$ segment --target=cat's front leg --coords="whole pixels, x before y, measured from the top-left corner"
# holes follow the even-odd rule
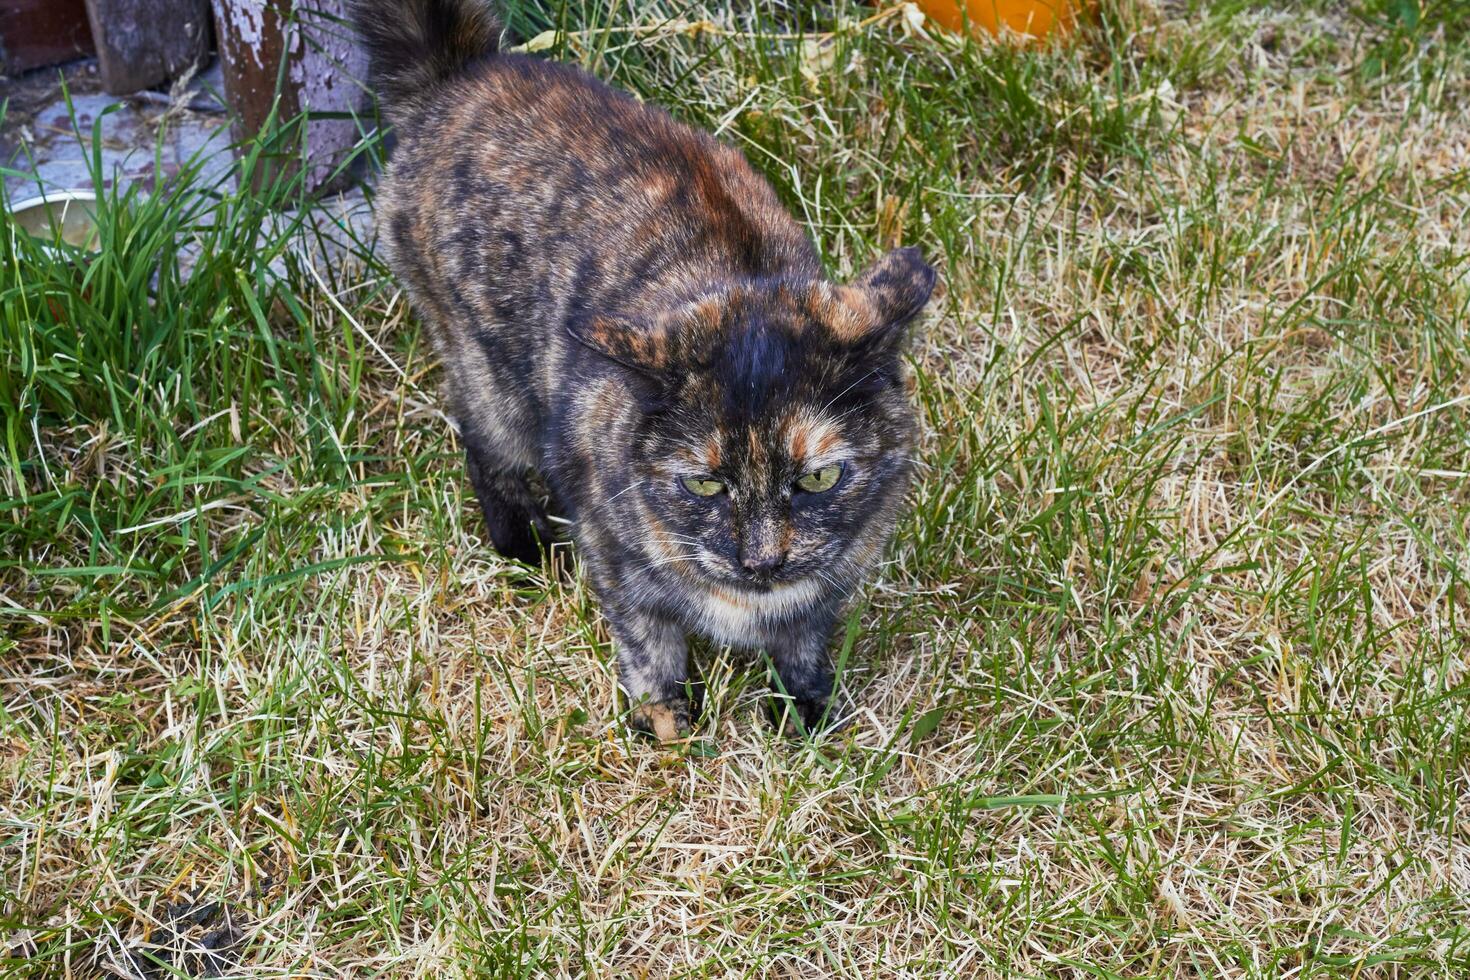
[[[829,705],[834,689],[834,675],[827,649],[834,619],[827,616],[814,616],[805,623],[793,625],[789,631],[767,646],[776,671],[770,707],[774,722],[779,725],[784,714],[799,719],[804,733],[813,733],[831,723]]]
[[[676,623],[644,610],[633,609],[615,612],[611,617],[612,632],[617,652],[619,683],[627,696],[631,708],[628,718],[631,727],[666,742],[688,736],[691,729],[689,700],[687,691],[688,651],[684,633]]]

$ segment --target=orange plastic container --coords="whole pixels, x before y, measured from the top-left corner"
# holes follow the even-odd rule
[[[1055,31],[1064,33],[1074,26],[1082,3],[1078,0],[916,0],[925,15],[948,29],[962,30],[967,20],[972,29],[979,28],[997,35],[1004,26],[1014,32],[1036,38],[1048,36]]]

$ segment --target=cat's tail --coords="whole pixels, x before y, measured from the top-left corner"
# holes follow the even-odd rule
[[[463,73],[469,63],[498,51],[501,25],[491,0],[351,0],[353,19],[369,53],[371,81],[391,115],[401,117],[442,84]]]

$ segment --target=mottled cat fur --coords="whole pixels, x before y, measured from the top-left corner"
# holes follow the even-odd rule
[[[904,387],[901,351],[907,328],[931,295],[935,275],[913,248],[889,252],[847,286],[827,282],[809,240],[740,153],[568,65],[496,51],[499,27],[485,0],[359,0],[357,18],[398,143],[379,191],[377,212],[392,264],[426,323],[446,370],[449,399],[467,455],[467,469],[497,550],[533,563],[550,530],[525,477],[539,471],[573,527],[576,545],[611,628],[632,725],[667,740],[689,731],[686,633],[768,652],[796,711],[808,727],[823,717],[833,682],[826,646],[845,602],[881,555],[907,487],[914,420]],[[837,484],[821,493],[803,491],[797,480],[839,466]],[[684,480],[716,480],[725,489],[704,497],[690,491]]]

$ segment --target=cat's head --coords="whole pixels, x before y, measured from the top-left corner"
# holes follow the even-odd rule
[[[749,283],[714,290],[644,323],[596,316],[573,329],[576,339],[627,370],[641,396],[641,418],[630,460],[649,537],[645,549],[677,570],[757,592],[824,576],[836,584],[838,571],[872,559],[884,541],[907,484],[913,428],[900,357],[909,326],[930,297],[936,275],[913,248],[886,254],[848,286],[810,280]]]

